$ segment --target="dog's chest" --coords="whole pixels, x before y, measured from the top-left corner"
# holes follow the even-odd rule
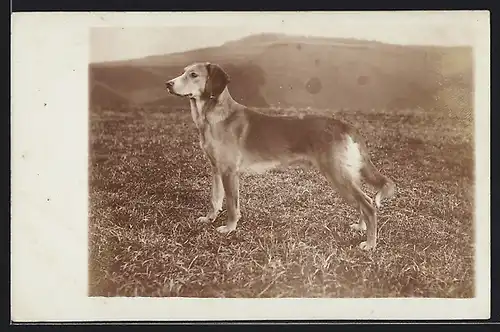
[[[227,153],[231,148],[231,141],[227,134],[222,133],[209,125],[207,125],[200,129],[200,133],[199,137],[200,141],[200,146],[204,151],[204,152],[213,157],[219,157]]]

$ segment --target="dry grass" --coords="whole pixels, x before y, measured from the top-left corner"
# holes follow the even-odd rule
[[[244,175],[241,182],[242,218],[236,231],[224,236],[214,230],[225,221],[225,212],[211,225],[197,223],[196,218],[207,213],[210,191],[210,177],[207,163],[197,143],[197,136],[188,111],[171,109],[91,111],[89,258],[90,296],[264,297],[474,297],[473,244],[473,165],[472,122],[463,117],[415,110],[392,112],[337,112],[336,116],[357,125],[368,142],[374,163],[398,184],[398,194],[379,210],[379,243],[375,252],[363,252],[356,247],[365,237],[350,230],[348,225],[359,218],[357,210],[346,204],[318,173],[297,168],[273,171],[263,175]]]

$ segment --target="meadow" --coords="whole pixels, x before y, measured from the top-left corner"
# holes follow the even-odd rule
[[[201,224],[195,220],[208,211],[211,181],[208,164],[198,144],[197,134],[187,105],[183,108],[158,107],[101,109],[90,110],[89,181],[89,296],[208,297],[418,297],[465,298],[474,296],[474,266],[473,187],[474,183],[473,122],[470,113],[447,112],[417,109],[355,111],[288,109],[286,113],[323,113],[349,122],[358,128],[367,141],[374,164],[397,183],[396,197],[386,201],[378,212],[378,247],[372,252],[361,251],[357,246],[366,236],[350,230],[349,225],[358,219],[358,211],[346,203],[317,171],[298,168],[278,169],[262,175],[242,175],[241,182],[242,217],[236,231],[223,236],[214,230],[225,222],[225,212],[212,224]]]

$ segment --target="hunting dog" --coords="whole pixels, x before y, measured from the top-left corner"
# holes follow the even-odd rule
[[[297,164],[316,167],[329,181],[345,199],[359,209],[361,214],[358,222],[349,226],[353,229],[367,232],[367,241],[360,243],[359,248],[366,250],[375,248],[377,241],[377,225],[376,208],[380,206],[381,200],[393,196],[395,189],[394,182],[379,172],[371,162],[367,148],[363,140],[353,127],[346,123],[332,118],[316,116],[296,117],[267,115],[239,104],[230,96],[227,86],[231,79],[219,65],[208,63],[195,63],[185,68],[182,74],[166,83],[166,88],[171,94],[189,98],[192,118],[199,132],[199,142],[211,165],[212,178],[211,199],[211,208],[207,215],[197,219],[203,222],[213,222],[221,211],[224,195],[226,199],[228,219],[226,225],[216,228],[220,233],[234,231],[241,216],[239,198],[239,172],[255,172],[260,173],[276,167]],[[376,207],[373,204],[372,199],[363,192],[360,185],[362,178],[378,190],[374,198]]]

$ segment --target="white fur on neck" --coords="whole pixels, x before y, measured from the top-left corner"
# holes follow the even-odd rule
[[[202,110],[206,102],[198,97],[190,99],[191,113],[194,122],[197,128],[200,129],[204,126],[205,121],[212,122],[218,122],[223,120],[229,115],[225,113],[225,108],[220,106],[226,102],[234,102],[231,97],[226,87],[218,98],[215,107],[219,109],[215,112],[210,111],[208,114]]]
[[[204,102],[203,102],[197,98],[196,99],[190,98],[189,100],[191,109],[191,113],[193,121],[198,129],[202,128],[203,122],[203,117],[201,113],[201,111],[203,108]]]

